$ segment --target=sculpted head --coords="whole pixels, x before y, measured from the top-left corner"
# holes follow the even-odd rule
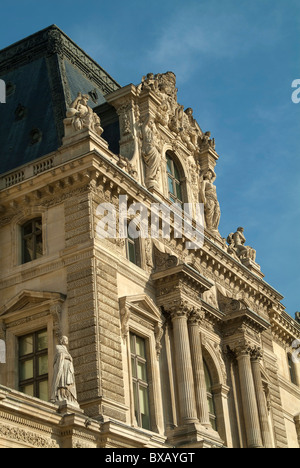
[[[68,337],[64,336],[62,336],[60,340],[60,345],[68,346]]]

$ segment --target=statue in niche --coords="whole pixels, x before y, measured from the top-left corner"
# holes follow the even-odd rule
[[[75,131],[81,130],[84,128],[88,128],[93,131],[99,136],[103,133],[103,129],[101,128],[101,124],[99,116],[95,113],[93,111],[87,104],[90,97],[89,95],[85,94],[82,95],[80,91],[75,100],[71,104],[67,111],[66,115],[67,119],[65,119],[66,123],[71,123]]]
[[[240,260],[249,259],[255,262],[256,256],[256,252],[252,247],[248,246],[245,245],[246,240],[244,234],[243,235],[244,229],[243,227],[239,227],[235,233],[232,233],[228,235],[227,241],[231,249],[233,249]]]
[[[73,360],[67,348],[68,344],[68,338],[64,335],[60,340],[59,344],[56,347],[56,353],[54,361],[54,369],[53,376],[52,389],[51,402],[66,402],[74,406],[79,406],[77,400],[77,395],[75,383],[75,376],[73,364]]]
[[[149,116],[144,123],[142,131],[142,154],[144,162],[146,167],[145,180],[146,187],[149,189],[158,186],[157,177],[160,169],[161,161],[161,155],[159,149],[159,138],[155,123],[151,116]]]
[[[204,211],[206,224],[206,228],[211,231],[218,231],[218,228],[221,214],[220,207],[217,197],[216,188],[213,183],[216,177],[215,173],[209,168],[204,174],[200,189],[200,200],[204,205]]]

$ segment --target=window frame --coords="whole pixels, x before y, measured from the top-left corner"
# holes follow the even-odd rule
[[[151,432],[162,434],[164,433],[163,410],[161,398],[161,380],[159,364],[160,347],[160,343],[162,336],[162,324],[161,313],[152,300],[145,294],[131,296],[124,296],[119,299],[123,351],[122,353],[125,382],[125,387],[127,391],[125,394],[125,399],[128,410],[128,418],[132,426],[144,431],[150,431],[139,426],[135,418],[134,403],[134,397],[132,381],[131,347],[130,344],[130,333],[134,334],[145,340],[146,348],[147,375],[149,398],[150,422]]]
[[[36,217],[28,220],[21,225],[21,264],[26,264],[39,259],[43,257],[44,253],[44,245],[43,224],[43,220],[41,215],[40,217]],[[28,260],[25,259],[25,246],[26,240],[31,237],[33,238],[33,258]],[[42,253],[39,257],[37,254],[37,236],[41,234],[42,240]],[[32,226],[32,231],[28,234],[24,234],[25,228],[31,224]],[[41,228],[37,230],[36,225],[38,221],[41,225]]]
[[[43,382],[47,382],[47,389],[48,397],[47,402],[49,398],[49,363],[48,365],[49,357],[48,346],[49,338],[47,328],[42,328],[44,329],[34,331],[18,337],[18,387],[19,391],[25,394],[29,394],[22,390],[21,388],[29,385],[33,386],[33,396],[40,399],[40,395],[39,384]],[[31,353],[20,355],[20,340],[28,337],[33,337],[32,346],[33,349]],[[21,374],[21,364],[28,361],[32,361],[33,373],[32,377],[25,379],[21,379],[20,372]],[[42,350],[38,350],[38,340],[37,335],[45,331],[47,335],[47,348],[43,348]],[[39,358],[47,355],[47,373],[41,374],[39,376],[39,363],[38,365]]]
[[[143,429],[150,430],[151,432],[151,422],[150,403],[149,392],[148,371],[148,367],[147,358],[148,354],[147,349],[148,344],[146,339],[137,334],[130,331],[129,336],[130,345],[131,365],[132,384],[133,390],[134,408],[137,425]],[[141,403],[139,393],[140,388],[145,389],[147,397],[148,423],[146,428],[143,424],[143,419],[141,411]],[[143,341],[144,345],[144,351],[145,357],[138,354],[136,346],[137,338]],[[143,365],[145,369],[145,379],[139,378],[138,373],[138,365],[139,363]],[[134,348],[133,350],[132,343],[132,338],[134,343]],[[133,371],[135,366],[135,372]],[[134,389],[135,389],[136,387],[136,393]]]
[[[216,412],[216,407],[213,389],[213,382],[209,368],[205,360],[206,359],[203,359],[203,363],[205,378],[206,390],[208,406],[209,420],[213,429],[218,432],[218,424]],[[211,405],[212,405],[213,413],[211,410]],[[208,383],[207,381],[207,377],[209,381]]]
[[[126,256],[127,260],[131,262],[133,264],[139,267],[141,267],[141,246],[140,237],[134,239],[129,236],[128,229],[127,231],[127,235],[125,243],[126,249]],[[130,245],[133,247],[134,251],[134,262],[132,258],[131,260],[130,249]]]
[[[1,375],[1,381],[3,385],[19,391],[19,353],[18,346],[20,337],[45,329],[47,329],[48,339],[48,381],[52,383],[53,373],[53,366],[55,350],[55,336],[61,335],[63,331],[61,328],[63,321],[63,304],[66,298],[63,294],[51,292],[41,292],[25,290],[7,302],[7,304],[0,309],[1,320],[5,329],[5,334],[4,339],[6,346],[6,364]],[[48,385],[48,399],[50,402],[51,392],[50,385]]]

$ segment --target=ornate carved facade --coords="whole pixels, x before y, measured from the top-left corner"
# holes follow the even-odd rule
[[[219,231],[222,201],[218,200],[215,182],[218,156],[214,139],[198,125],[189,106],[186,110],[177,100],[176,78],[173,72],[145,75],[139,84],[121,87],[56,27],[53,26],[0,52],[0,76],[12,85],[5,112],[0,114],[1,123],[7,118],[15,126],[15,110],[26,107],[19,92],[16,70],[47,70],[48,93],[40,103],[40,118],[30,122],[31,112],[22,112],[23,136],[16,132],[15,153],[3,153],[0,181],[0,447],[88,448],[241,447],[298,447],[300,436],[300,375],[299,362],[300,324],[286,313],[281,302],[282,296],[264,280],[254,248],[247,246],[242,227],[223,238]],[[34,127],[39,130],[37,140],[28,139]],[[9,134],[0,136],[5,152]],[[192,207],[185,225],[187,204]],[[50,398],[53,381],[56,398]],[[103,229],[103,215],[109,220]],[[202,231],[197,223],[200,215]]]

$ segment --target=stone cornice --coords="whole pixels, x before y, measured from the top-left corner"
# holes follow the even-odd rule
[[[282,343],[287,346],[291,346],[293,340],[300,338],[300,325],[291,317],[285,312],[272,309],[269,313],[272,333],[274,337],[278,339],[278,341]]]
[[[90,132],[86,131],[81,135],[76,143],[61,147],[58,151],[38,160],[11,173],[3,175],[0,180],[0,205],[0,224],[9,223],[18,210],[22,211],[32,201],[36,205],[46,205],[60,203],[67,197],[79,190],[91,190],[93,182],[93,191],[97,193],[97,187],[104,186],[106,191],[117,194],[127,194],[128,202],[135,201],[141,202],[150,209],[151,203],[161,203],[157,196],[151,193],[117,165],[117,157],[109,151],[99,138]],[[206,281],[218,282],[237,297],[241,294],[248,298],[252,308],[270,308],[274,305],[278,306],[282,296],[270,286],[224,251],[217,242],[213,242],[205,236],[203,248],[191,253],[195,260],[195,265],[200,274],[205,274]],[[183,263],[186,255],[190,252],[184,252],[183,239],[174,239],[175,253]]]

